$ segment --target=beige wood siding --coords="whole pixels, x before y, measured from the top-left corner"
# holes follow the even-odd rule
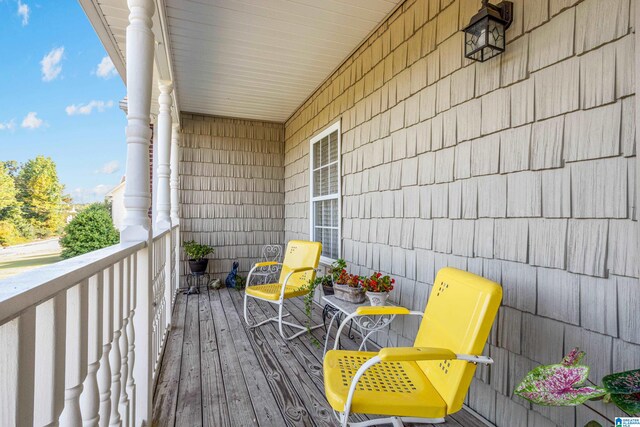
[[[461,29],[478,9],[480,0],[409,0],[339,68],[287,122],[285,130],[285,240],[309,237],[309,138],[339,118],[342,123],[343,255],[355,273],[368,274],[374,269],[395,275],[399,283],[392,299],[413,309],[423,309],[437,270],[448,265],[472,271],[502,283],[505,301],[486,351],[497,362],[492,368],[479,370],[467,400],[471,407],[498,426],[583,425],[592,418],[608,425],[592,408],[612,419],[617,413],[615,407],[592,402],[586,407],[561,409],[533,407],[511,393],[526,371],[540,363],[556,363],[575,345],[585,350],[593,382],[612,371],[637,368],[640,351],[640,319],[635,308],[640,300],[635,189],[635,108],[633,4],[631,0],[517,0],[506,53],[486,63],[472,63],[463,59]],[[393,344],[411,345],[418,322],[394,321],[391,332]]]
[[[182,113],[180,175],[181,237],[183,241],[191,239],[214,246],[217,252],[210,257],[209,272],[224,280],[234,260],[240,261],[240,271],[247,272],[260,255],[262,246],[266,244],[282,244],[284,240],[284,193],[283,144],[284,128],[282,124],[212,117]],[[188,271],[188,267],[183,265],[182,272]]]

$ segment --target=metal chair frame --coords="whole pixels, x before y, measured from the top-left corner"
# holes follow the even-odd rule
[[[280,296],[278,300],[272,300],[258,297],[254,295],[249,295],[246,291],[244,294],[244,318],[247,325],[251,328],[258,327],[270,322],[274,322],[278,324],[278,330],[283,339],[287,340],[291,340],[303,334],[308,331],[322,327],[322,324],[310,326],[305,326],[282,320],[292,314],[283,312],[285,299],[284,297],[288,280],[294,274],[317,269],[310,267],[304,267],[291,270],[285,278],[281,287]],[[249,321],[247,307],[248,297],[264,301],[278,305],[278,315],[267,319],[259,323],[252,325]],[[266,263],[257,263],[249,273],[247,279],[247,288],[249,287],[251,278],[257,268],[264,267]],[[287,337],[284,332],[283,325],[293,328],[301,330],[293,335]],[[282,263],[275,263],[268,264],[282,267]]]

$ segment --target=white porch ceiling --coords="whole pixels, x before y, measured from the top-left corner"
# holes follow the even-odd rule
[[[178,91],[180,107],[184,111],[282,122],[286,120],[295,110],[395,7],[400,0],[300,0],[166,0],[166,11],[171,54]]]
[[[403,0],[155,0],[158,10],[154,17],[154,30],[157,40],[155,78],[160,79],[173,79],[180,110],[204,114],[284,122],[295,110]],[[124,79],[125,35],[128,13],[126,0],[79,0]]]

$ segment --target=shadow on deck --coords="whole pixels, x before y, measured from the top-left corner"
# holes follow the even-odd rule
[[[174,311],[172,329],[169,334],[155,392],[153,406],[153,426],[205,427],[284,426],[336,426],[337,422],[325,398],[322,373],[322,349],[314,345],[306,334],[287,343],[280,337],[275,322],[249,331],[242,318],[243,294],[233,289],[209,290],[202,288],[199,295],[178,295]],[[486,425],[463,409],[438,426],[457,427],[483,427]],[[276,314],[272,305],[253,300],[249,310],[255,322]],[[300,297],[287,302],[287,308],[298,321],[304,322],[306,318]],[[346,349],[357,348],[354,342],[344,338],[340,341]],[[320,322],[320,308],[314,307],[314,322]],[[315,338],[322,340],[324,329],[314,331]]]

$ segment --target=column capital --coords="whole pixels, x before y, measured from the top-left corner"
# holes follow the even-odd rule
[[[158,85],[159,89],[162,94],[169,93],[171,93],[173,89],[173,85],[172,81],[168,80],[158,80]]]

